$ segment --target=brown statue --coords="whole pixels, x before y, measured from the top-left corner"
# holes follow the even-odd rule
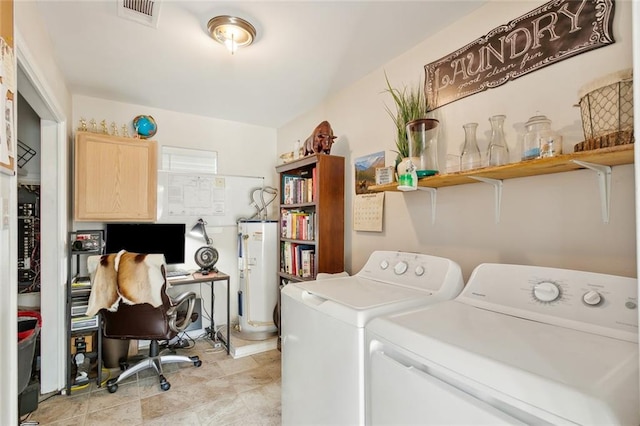
[[[307,138],[304,144],[304,156],[316,153],[330,154],[331,147],[337,137],[333,135],[333,131],[328,121],[323,121],[315,128],[311,136]]]

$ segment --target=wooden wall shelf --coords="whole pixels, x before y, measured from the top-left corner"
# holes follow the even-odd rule
[[[418,180],[418,187],[438,188],[480,182],[472,176],[500,180],[565,172],[586,168],[573,161],[578,161],[606,166],[614,166],[634,163],[634,151],[633,144],[628,144],[608,148],[565,154],[553,157],[524,161],[496,167],[489,167],[462,172],[458,172],[427,177]],[[390,184],[369,186],[368,189],[373,192],[398,191],[396,182]]]
[[[588,168],[594,171],[598,174],[601,200],[602,218],[604,223],[609,223],[610,201],[611,167],[621,165],[634,163],[634,144],[628,144],[607,148],[578,152],[551,157],[525,161],[502,166],[482,168],[468,171],[426,177],[418,180],[418,190],[430,192],[432,211],[432,223],[435,223],[436,197],[437,188],[473,183],[483,182],[494,186],[495,200],[495,221],[499,224],[501,204],[503,180],[524,177],[558,173]],[[397,183],[369,186],[368,189],[373,192],[398,191]]]

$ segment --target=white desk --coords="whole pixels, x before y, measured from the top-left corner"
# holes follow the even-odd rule
[[[171,286],[176,286],[200,283],[209,283],[211,290],[211,312],[210,339],[215,340],[214,302],[215,298],[214,293],[214,288],[215,282],[222,281],[226,281],[227,285],[227,309],[226,340],[224,343],[228,355],[230,352],[230,276],[220,271],[216,272],[211,272],[205,276],[201,272],[196,272],[188,276],[176,277],[168,280]]]

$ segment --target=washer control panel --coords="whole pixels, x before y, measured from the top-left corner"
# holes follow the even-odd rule
[[[553,268],[518,265],[494,264],[482,264],[474,270],[464,290],[458,300],[481,308],[529,319],[632,341],[638,341],[638,308],[637,279],[589,272]]]
[[[420,290],[435,292],[448,292],[450,296],[454,297],[461,291],[464,284],[461,270],[458,264],[449,259],[424,254],[394,251],[374,251],[364,266],[356,275],[365,278],[397,285],[400,285]]]

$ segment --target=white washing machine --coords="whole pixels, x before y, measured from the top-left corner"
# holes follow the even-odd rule
[[[456,299],[435,305],[430,308],[375,319],[367,325],[367,423],[372,424],[419,424],[426,425],[459,424],[551,424],[640,425],[639,398],[637,279],[560,269],[514,265],[482,264],[475,269],[464,290]]]
[[[385,251],[375,251],[362,269],[354,276],[287,284],[282,290],[282,421],[283,425],[328,424],[354,425],[364,424],[365,408],[364,370],[365,354],[364,326],[374,317],[451,299],[458,295],[464,285],[460,267],[449,259],[421,254]]]

